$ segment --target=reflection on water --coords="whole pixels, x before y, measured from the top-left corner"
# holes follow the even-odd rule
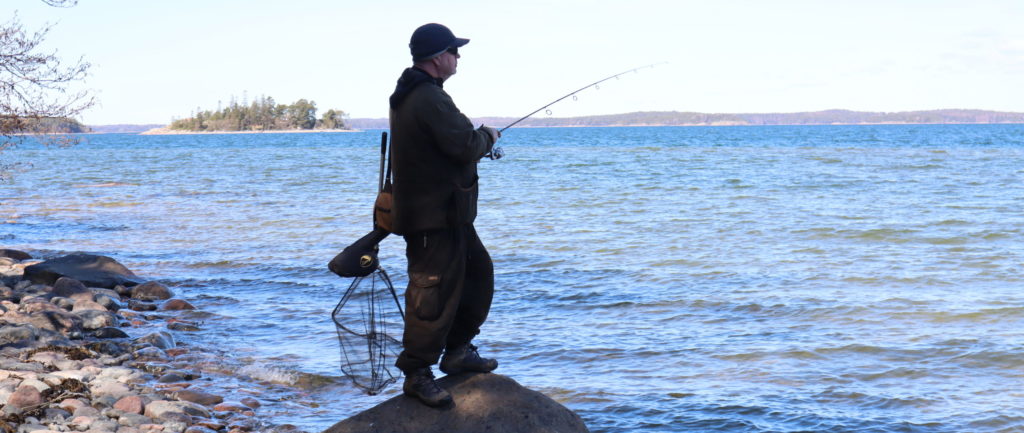
[[[476,225],[496,264],[497,297],[479,344],[503,362],[500,371],[578,411],[593,431],[1009,431],[1024,428],[1020,386],[1024,369],[1022,275],[1024,256],[1024,127],[1016,125],[868,126],[511,129],[503,139],[507,157],[481,163],[481,211]],[[326,272],[326,262],[345,245],[368,232],[378,166],[379,132],[341,134],[274,134],[175,136],[96,135],[72,149],[42,150],[23,145],[16,153],[36,166],[0,189],[0,234],[5,247],[26,249],[42,257],[80,250],[111,255],[145,277],[164,281],[203,310],[203,331],[180,338],[208,352],[198,363],[219,386],[256,393],[274,418],[314,432],[396,394],[396,387],[375,398],[362,395],[338,372],[339,352],[329,313],[348,283]],[[405,286],[402,239],[385,239],[380,257],[400,288]]]

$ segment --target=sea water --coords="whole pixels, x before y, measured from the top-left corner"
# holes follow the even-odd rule
[[[483,354],[501,360],[500,372],[578,412],[593,432],[749,431],[992,432],[1024,430],[1024,125],[885,125],[873,126],[664,127],[511,129],[504,134],[505,159],[480,162],[481,192],[477,230],[494,259],[497,291],[490,317],[477,341]],[[264,416],[314,433],[401,392],[394,385],[378,396],[362,395],[339,371],[340,355],[330,312],[349,282],[328,272],[325,265],[339,250],[369,231],[379,166],[380,130],[350,133],[182,135],[178,136],[90,135],[71,149],[45,149],[26,142],[3,157],[33,164],[0,187],[0,246],[25,250],[43,259],[79,250],[114,257],[145,278],[161,281],[201,309],[188,318],[202,322],[200,332],[176,334],[180,342],[214,355],[196,366],[210,379],[203,389],[256,396]],[[381,260],[401,293],[406,283],[403,239],[393,236],[381,244]],[[136,336],[152,330],[128,328]]]

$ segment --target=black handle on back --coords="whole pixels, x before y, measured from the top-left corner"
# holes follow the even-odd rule
[[[388,132],[382,132],[381,145],[381,157],[380,168],[379,187],[378,192],[382,192],[384,188],[385,174],[385,156],[387,152],[387,140]]]

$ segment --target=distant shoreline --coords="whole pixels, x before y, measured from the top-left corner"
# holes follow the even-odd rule
[[[137,134],[140,135],[206,135],[229,134],[259,134],[282,133],[329,133],[362,132],[358,129],[321,129],[299,130],[271,130],[249,131],[198,131],[174,130],[164,127],[160,128],[154,128]]]

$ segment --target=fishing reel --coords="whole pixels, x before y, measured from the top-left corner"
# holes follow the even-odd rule
[[[492,148],[491,152],[487,153],[486,156],[493,160],[501,159],[504,155],[504,150],[500,147],[496,147]]]

